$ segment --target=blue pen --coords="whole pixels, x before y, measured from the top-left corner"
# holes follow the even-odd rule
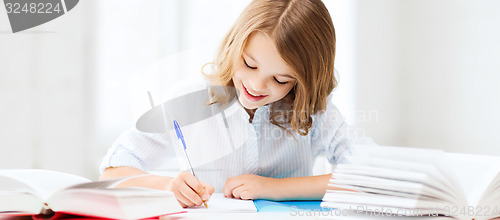
[[[176,120],[173,121],[176,134],[177,138],[178,138],[183,146],[186,158],[187,158],[192,175],[196,177],[194,170],[190,162],[186,149],[187,149],[183,135],[179,125],[178,124]],[[203,201],[205,207],[207,207],[207,205],[205,201]]]

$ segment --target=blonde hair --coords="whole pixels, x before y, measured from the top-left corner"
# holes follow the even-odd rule
[[[281,100],[272,104],[270,118],[272,123],[283,128],[280,124],[290,123],[293,129],[301,135],[307,135],[312,125],[311,115],[326,109],[327,98],[337,84],[334,72],[335,46],[335,30],[329,12],[321,0],[254,0],[246,7],[225,37],[220,47],[212,68],[212,74],[204,74],[209,80],[219,85],[234,86],[232,79],[234,72],[241,60],[243,50],[251,33],[257,31],[264,32],[273,40],[281,57],[294,72],[292,76],[298,81],[289,93]],[[280,106],[287,106],[290,111],[278,115],[275,110],[279,104],[285,104]]]

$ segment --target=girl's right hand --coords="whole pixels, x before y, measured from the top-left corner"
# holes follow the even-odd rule
[[[200,181],[189,172],[180,172],[176,177],[172,179],[170,183],[167,187],[168,190],[172,191],[180,204],[183,208],[190,207],[199,206],[206,202],[214,192],[214,188],[210,185]]]

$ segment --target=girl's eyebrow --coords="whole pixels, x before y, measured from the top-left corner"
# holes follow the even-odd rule
[[[259,65],[258,61],[252,57],[252,56],[245,52],[243,52],[243,55],[245,55],[253,61],[258,65]],[[296,79],[288,74],[277,74],[277,76],[279,76],[286,77],[292,79]]]

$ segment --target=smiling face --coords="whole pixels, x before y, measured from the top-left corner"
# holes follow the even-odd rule
[[[296,79],[292,76],[293,72],[285,63],[279,54],[272,40],[264,33],[257,31],[249,36],[247,43],[243,51],[243,54],[232,78],[235,87],[239,92],[239,101],[246,109],[255,109],[264,105],[278,101],[287,95],[296,83]]]

